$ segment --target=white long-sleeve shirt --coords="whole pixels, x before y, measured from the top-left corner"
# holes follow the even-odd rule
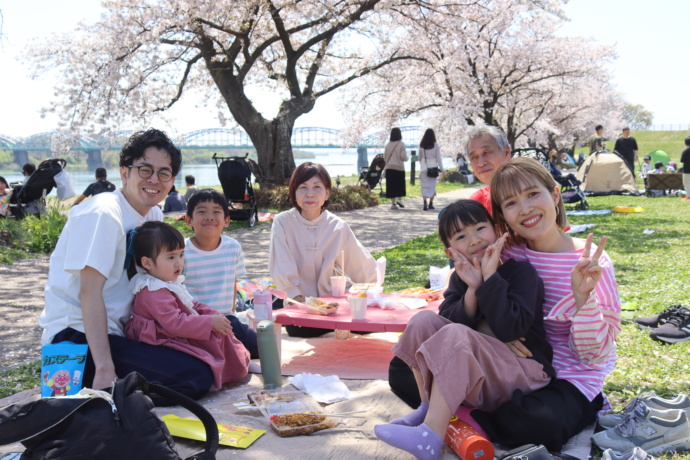
[[[345,260],[345,272],[355,283],[376,282],[376,262],[369,252],[362,246],[346,222],[328,211],[324,211],[319,217],[312,221],[305,219],[296,208],[277,214],[272,226],[269,259],[269,268],[270,274],[278,289],[287,292],[288,296],[293,297],[300,295],[309,296],[325,296],[331,293],[330,277],[335,274],[335,267],[341,268],[340,255],[344,250]]]

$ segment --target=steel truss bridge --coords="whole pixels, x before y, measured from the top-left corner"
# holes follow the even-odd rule
[[[120,150],[133,131],[119,131],[112,137],[93,137],[83,136],[71,137],[56,131],[35,134],[22,139],[18,139],[0,134],[0,150],[9,150],[13,152],[17,165],[28,162],[28,151],[46,158],[52,157],[55,152],[63,151],[67,145],[70,151],[84,151],[87,155],[87,165],[96,167],[102,165],[101,152],[112,150]],[[174,142],[181,150],[192,149],[208,149],[212,150],[229,149],[254,149],[253,145],[247,134],[242,129],[220,128],[213,128],[193,131],[174,138]],[[343,148],[343,131],[337,129],[318,127],[302,127],[293,129],[292,144],[293,149],[320,148]],[[389,131],[380,131],[366,135],[358,145],[369,148],[382,148],[389,139]],[[422,135],[422,128],[418,126],[401,126],[403,142],[410,147],[418,145]]]

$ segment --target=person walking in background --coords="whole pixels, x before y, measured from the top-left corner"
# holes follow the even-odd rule
[[[423,210],[434,209],[433,200],[436,194],[436,185],[439,174],[443,172],[442,160],[439,146],[436,142],[435,132],[429,127],[425,132],[419,145],[420,167],[420,172],[419,176],[423,200]],[[427,199],[429,203],[427,207]]]
[[[396,127],[391,130],[389,142],[385,145],[384,154],[385,165],[384,170],[386,181],[386,197],[391,199],[391,209],[397,209],[397,206],[404,208],[400,198],[406,196],[406,184],[404,162],[408,160],[406,147],[402,140],[401,129]]]
[[[187,207],[186,202],[183,196],[178,192],[176,190],[175,186],[173,185],[167,196],[165,200],[163,211],[165,213],[169,212],[173,212],[186,211]]]
[[[184,195],[185,202],[188,202],[193,195],[200,190],[199,186],[195,185],[195,177],[192,175],[185,175],[185,181],[187,189]]]
[[[683,164],[682,170],[683,176],[683,184],[685,189],[686,195],[683,199],[684,201],[690,200],[690,136],[685,138],[684,143],[686,147],[684,151],[682,152],[680,162],[684,163]]]
[[[116,186],[107,180],[107,173],[106,168],[100,167],[96,169],[95,174],[96,182],[89,184],[82,194],[78,196],[72,204],[72,206],[78,205],[81,202],[88,197],[97,195],[97,194],[105,192],[115,192]]]
[[[590,151],[590,155],[596,151],[604,149],[605,144],[605,140],[603,137],[603,126],[598,124],[595,128],[595,134],[589,137],[587,141],[587,145],[589,146]]]
[[[624,127],[622,131],[622,137],[617,138],[614,148],[615,151],[622,155],[634,178],[634,166],[635,162],[639,161],[638,156],[638,146],[635,138],[630,136],[630,127]]]

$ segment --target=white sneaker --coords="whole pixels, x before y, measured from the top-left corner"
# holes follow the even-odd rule
[[[256,374],[260,374],[261,372],[261,368],[260,363],[254,362],[255,361],[250,361],[248,368],[248,372],[251,373]]]
[[[621,413],[609,413],[600,417],[598,421],[603,428],[612,428],[621,423],[629,413],[633,412],[639,402],[643,402],[648,407],[652,409],[659,409],[663,410],[674,409],[684,410],[689,420],[690,418],[690,399],[688,396],[681,394],[672,399],[666,399],[656,395],[655,391],[650,392],[634,398],[623,410]]]
[[[650,409],[643,402],[639,402],[633,412],[629,413],[623,422],[615,427],[595,434],[590,438],[601,450],[610,449],[620,454],[639,447],[651,454],[659,454],[672,451],[681,451],[690,449],[690,424],[684,411],[675,409],[664,410]]]
[[[642,449],[636,446],[633,450],[629,451],[619,454],[612,450],[608,449],[602,453],[602,460],[655,460],[655,457],[648,454]]]

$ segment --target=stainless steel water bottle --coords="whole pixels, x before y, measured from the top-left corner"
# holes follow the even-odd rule
[[[257,337],[261,367],[261,371],[265,389],[275,389],[282,387],[282,381],[280,361],[274,329],[275,326],[273,322],[268,320],[261,320],[257,326]]]

